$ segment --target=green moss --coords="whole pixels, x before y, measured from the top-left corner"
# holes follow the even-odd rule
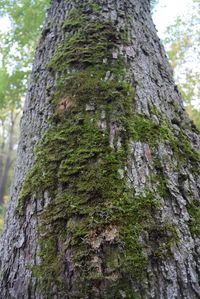
[[[199,201],[195,200],[193,200],[193,201],[189,207],[188,212],[189,210],[190,218],[190,224],[189,222],[191,232],[196,235],[199,236],[200,234],[200,205]]]
[[[192,163],[200,162],[200,153],[192,147],[191,143],[188,137],[185,132],[184,124],[180,124],[180,130],[177,137],[175,133],[172,125],[165,117],[155,106],[151,110],[152,113],[158,117],[160,123],[159,126],[159,131],[158,133],[160,137],[159,138],[160,140],[168,142],[168,143],[171,147],[178,162],[180,166],[188,162],[188,160]]]
[[[194,162],[196,162],[200,161],[200,153],[191,146],[191,143],[189,139],[186,135],[182,129],[179,134],[178,139],[179,141],[177,146],[179,146],[179,152],[183,155],[189,159]]]
[[[73,67],[75,66],[79,68],[87,67],[90,65],[95,65],[102,64],[103,59],[107,58],[107,62],[111,61],[112,57],[112,51],[115,44],[120,40],[120,36],[113,27],[110,22],[105,21],[101,21],[99,18],[95,20],[91,20],[85,24],[85,26],[79,31],[73,32],[73,34],[69,34],[69,37],[58,48],[53,58],[49,64],[49,68],[53,68],[54,69],[63,71],[68,67]]]
[[[80,14],[80,12],[79,10],[74,8],[70,11],[68,16],[65,20],[63,24],[63,28],[70,31],[74,29],[81,28],[79,27],[87,22],[87,18],[84,14]]]
[[[52,282],[52,277],[54,277],[55,281],[55,283],[60,290],[64,289],[63,288],[63,284],[61,279],[62,271],[61,258],[57,253],[57,245],[58,247],[57,241],[53,235],[52,233],[52,237],[43,235],[43,241],[40,240],[40,241],[39,245],[41,246],[40,251],[41,252],[40,256],[43,262],[43,266],[46,271],[47,271],[45,276],[44,274],[39,280],[38,278],[37,282],[39,286],[42,290],[46,288],[43,286],[51,286]],[[36,266],[32,267],[33,275],[36,277],[40,277],[41,273],[40,268]],[[53,295],[51,291],[49,289],[49,293],[50,291],[52,296]]]
[[[145,270],[148,262],[144,256],[142,252],[142,247],[138,240],[140,236],[142,231],[145,230],[147,224],[150,228],[154,223],[153,216],[156,212],[158,210],[159,204],[158,200],[155,199],[154,195],[147,191],[139,196],[131,197],[130,195],[119,204],[121,216],[123,220],[123,224],[121,227],[121,233],[122,239],[126,245],[125,256],[123,263],[123,267],[125,267],[126,272],[132,271],[133,268],[137,278],[138,279],[142,279]]]
[[[148,229],[147,229],[149,237],[149,245],[151,245],[152,254],[151,258],[154,259],[163,259],[163,258],[167,259],[170,255],[171,248],[173,248],[179,241],[179,240],[175,225],[170,223],[165,223],[167,224],[153,226]]]
[[[162,123],[163,124],[159,125],[155,123],[150,119],[141,115],[133,115],[129,122],[129,126],[130,136],[134,139],[132,140],[140,141],[146,143],[148,143],[151,147],[155,147],[157,145],[162,141],[170,139],[169,138],[169,132],[170,132],[169,128]]]

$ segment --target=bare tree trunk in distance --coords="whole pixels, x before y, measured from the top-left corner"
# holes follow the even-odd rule
[[[15,123],[17,116],[17,114],[15,118],[13,112],[11,112],[11,114],[10,121],[11,121],[9,130],[9,134],[8,147],[4,158],[2,158],[2,162],[0,159],[0,173],[1,171],[0,178],[0,205],[4,203],[4,198],[8,181],[9,175],[9,171],[12,164],[12,156],[14,140],[14,129]],[[3,160],[5,160],[4,162],[3,164]]]
[[[1,242],[1,277],[0,290],[1,298],[107,298],[188,298],[200,298],[199,274],[200,188],[199,174],[200,170],[199,148],[200,144],[199,133],[186,114],[163,48],[158,38],[151,17],[149,0],[117,0],[75,1],[53,0],[51,5],[36,54],[21,125],[21,138],[19,146],[10,203],[7,214],[5,228]]]
[[[0,156],[0,183],[2,181],[3,171],[3,153],[1,153]],[[1,199],[0,201],[1,203]]]
[[[3,178],[4,168],[4,164],[5,156],[4,158],[5,150],[5,135],[4,120],[1,119],[0,123],[1,129],[1,133],[0,137],[1,141],[0,142],[1,142],[0,151],[0,186]],[[0,201],[1,203],[1,198]],[[1,205],[3,202],[2,200],[2,202]]]

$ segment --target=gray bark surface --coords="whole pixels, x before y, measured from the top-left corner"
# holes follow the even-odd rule
[[[149,261],[146,277],[140,287],[132,281],[132,291],[139,295],[126,296],[123,292],[108,298],[138,298],[173,299],[178,298],[191,299],[200,298],[200,291],[199,278],[200,270],[199,263],[200,241],[198,237],[191,233],[189,225],[190,216],[187,207],[194,200],[200,201],[200,164],[189,159],[178,169],[178,162],[170,143],[162,142],[152,151],[149,144],[139,141],[130,141],[131,152],[128,164],[127,179],[137,194],[141,194],[147,186],[151,189],[160,200],[160,209],[154,219],[158,226],[164,223],[173,223],[176,227],[179,242],[168,249],[170,255],[165,258],[158,258],[152,257],[153,250],[160,246],[160,240],[158,236],[143,234],[141,240],[144,252]],[[15,209],[20,191],[26,174],[34,162],[34,147],[48,128],[48,120],[52,113],[49,101],[55,89],[55,81],[59,73],[54,74],[48,69],[47,65],[59,44],[65,37],[65,32],[63,28],[63,21],[73,5],[73,1],[54,0],[51,5],[36,54],[21,123],[21,134],[10,201],[7,213],[4,232],[1,239],[0,298],[4,299],[49,298],[46,294],[42,293],[32,272],[30,267],[40,263],[37,229],[41,213],[52,199],[46,194],[41,198],[37,198],[34,194],[26,203],[23,216],[16,215]],[[153,113],[153,107],[171,123],[174,136],[178,136],[181,127],[190,141],[191,146],[196,150],[200,150],[200,139],[197,131],[185,112],[181,98],[173,79],[173,75],[164,50],[157,35],[150,13],[150,4],[148,0],[130,0],[126,1],[118,0],[98,0],[102,7],[102,16],[113,21],[117,30],[126,24],[128,28],[130,41],[128,45],[119,44],[119,49],[129,65],[129,70],[135,90],[135,112],[144,116],[159,124],[159,116]],[[71,284],[70,291],[63,296],[55,286],[52,290],[52,298],[75,298],[74,290],[76,275],[69,273],[65,273],[66,284]],[[150,179],[151,175],[156,173],[165,178],[168,194],[164,197],[160,198]],[[103,291],[80,298],[106,298],[106,291],[110,287],[108,282]],[[160,166],[156,169],[152,158],[158,159]],[[115,131],[115,126],[111,131],[110,142]]]

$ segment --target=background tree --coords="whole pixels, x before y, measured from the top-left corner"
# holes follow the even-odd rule
[[[21,125],[21,136],[10,203],[6,220],[6,226],[1,242],[1,275],[0,290],[3,298],[152,298],[200,298],[198,253],[199,249],[199,177],[200,161],[199,154],[200,142],[197,130],[186,114],[164,51],[157,36],[150,14],[150,1],[93,1],[64,1],[52,1],[36,54]]]
[[[200,30],[199,22],[200,14],[200,0],[195,0],[192,9],[187,14],[187,16],[182,16],[178,17],[174,24],[168,27],[168,29],[166,33],[166,37],[164,41],[173,70],[174,68],[175,79],[178,84],[183,97],[184,103],[185,101],[187,111],[192,119],[193,119],[196,125],[200,128],[200,83],[199,61],[200,51],[200,40],[199,36]]]

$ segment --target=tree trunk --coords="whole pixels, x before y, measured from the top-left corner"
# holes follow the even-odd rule
[[[1,133],[0,140],[1,138],[0,142],[1,146],[0,147],[0,184],[1,184],[3,177],[4,168],[4,164],[5,156],[4,158],[5,152],[5,133],[4,122],[1,118]]]
[[[2,162],[0,158],[0,165],[2,168],[0,167],[1,171],[0,180],[0,204],[1,206],[4,202],[4,198],[6,190],[8,180],[9,176],[9,171],[12,164],[12,157],[14,138],[14,131],[15,121],[13,112],[11,112],[9,134],[8,146],[4,159],[2,157]],[[4,162],[3,164],[3,160],[5,160]],[[5,152],[5,149],[4,150]]]
[[[0,156],[0,182],[2,182],[3,170],[3,153],[1,153]]]
[[[200,142],[198,132],[186,114],[164,51],[157,36],[151,17],[149,0],[135,0],[125,1],[117,0],[75,1],[53,0],[37,51],[21,124],[21,135],[9,208],[7,213],[5,229],[1,242],[1,298],[132,298],[199,298],[200,292],[198,277],[200,272],[198,258],[199,252],[200,210],[199,152]]]

